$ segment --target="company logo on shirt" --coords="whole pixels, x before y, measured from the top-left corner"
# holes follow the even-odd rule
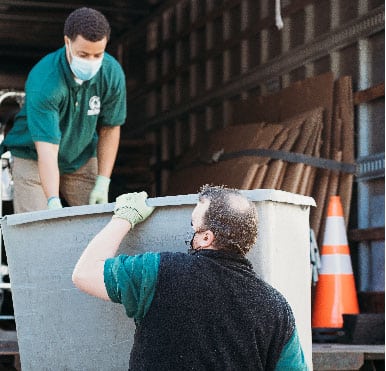
[[[90,108],[87,113],[87,115],[98,115],[100,112],[100,105],[101,107],[100,99],[98,96],[94,96],[90,98],[89,103],[89,108]]]

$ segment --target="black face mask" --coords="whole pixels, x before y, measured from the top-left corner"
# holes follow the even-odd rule
[[[185,242],[188,247],[188,254],[194,254],[199,250],[194,249],[193,244],[194,239],[197,232],[194,232],[191,238],[186,240],[185,241]]]

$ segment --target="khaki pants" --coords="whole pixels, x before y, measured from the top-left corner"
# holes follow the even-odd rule
[[[47,209],[47,199],[44,193],[40,180],[38,169],[37,161],[14,157],[12,172],[14,184],[14,198],[13,202],[14,208],[14,213],[20,213]],[[79,169],[73,173],[69,174],[64,174],[60,176],[60,197],[66,201],[70,206],[88,205],[90,193],[94,186],[97,174],[97,159],[94,157]]]

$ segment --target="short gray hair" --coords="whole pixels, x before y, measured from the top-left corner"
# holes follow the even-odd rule
[[[213,244],[214,248],[235,252],[244,255],[249,251],[256,242],[258,233],[258,217],[255,205],[244,197],[238,190],[224,187],[225,186],[215,186],[205,185],[201,187],[199,194],[199,202],[209,199],[209,206],[203,218],[203,224],[199,230],[211,230],[216,238]]]

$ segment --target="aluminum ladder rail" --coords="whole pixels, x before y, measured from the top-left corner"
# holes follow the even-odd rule
[[[8,282],[4,282],[3,277],[8,274],[8,267],[4,265],[2,261],[3,245],[2,232],[0,227],[0,290],[11,290],[11,284]],[[14,98],[21,108],[25,97],[25,92],[15,91],[0,91],[0,106],[5,100],[10,98]],[[3,191],[2,187],[3,165],[3,159],[0,154],[0,218],[3,217]],[[0,320],[15,320],[13,315],[0,315]],[[0,129],[0,143],[2,143],[4,139],[5,135],[4,131],[5,127]]]

